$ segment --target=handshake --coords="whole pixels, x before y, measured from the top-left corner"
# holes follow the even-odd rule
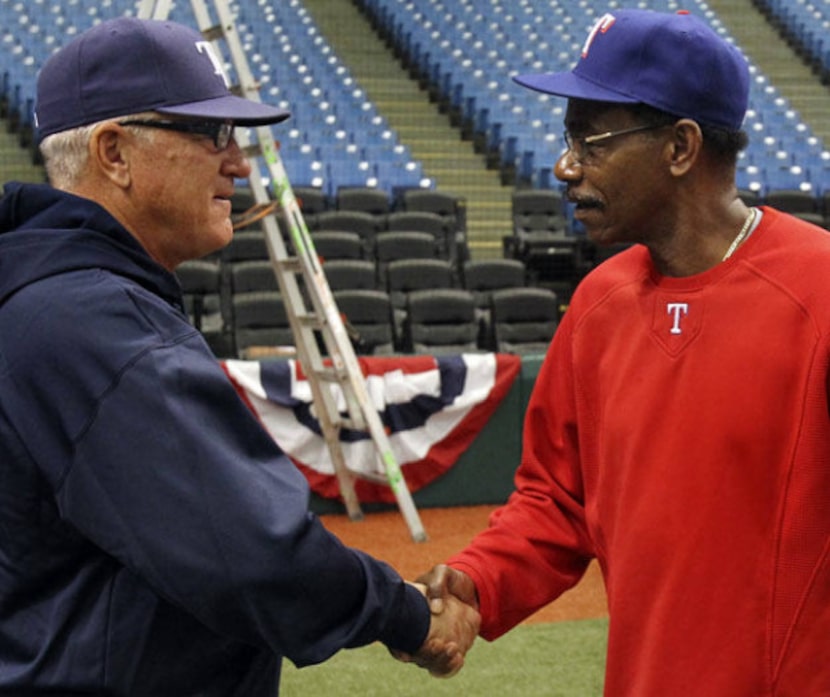
[[[413,663],[428,670],[435,677],[452,677],[463,667],[465,655],[472,645],[480,627],[476,589],[470,577],[445,565],[439,565],[417,579],[413,585],[422,592],[430,605],[431,619],[428,636],[415,655],[391,650],[392,655],[399,660]]]

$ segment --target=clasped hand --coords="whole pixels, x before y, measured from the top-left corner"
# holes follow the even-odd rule
[[[431,618],[429,633],[423,644],[414,655],[393,651],[393,655],[400,660],[413,663],[428,670],[435,677],[452,677],[463,667],[465,657],[479,631],[480,619],[474,585],[467,575],[444,565],[438,565],[429,572],[418,578],[414,585],[422,592],[430,604]]]

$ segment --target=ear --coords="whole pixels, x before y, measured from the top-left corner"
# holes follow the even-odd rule
[[[116,185],[122,188],[128,187],[131,181],[128,140],[130,135],[114,121],[102,125],[94,131],[89,142],[89,150],[90,166]]]
[[[673,137],[670,142],[669,159],[670,170],[676,176],[685,175],[695,164],[699,159],[703,145],[703,136],[699,125],[691,119],[680,119],[673,126]]]

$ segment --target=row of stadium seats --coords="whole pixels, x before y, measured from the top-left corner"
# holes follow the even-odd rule
[[[374,256],[379,234],[387,232],[405,232],[426,235],[430,238],[433,251],[429,256],[438,255],[457,264],[469,257],[467,241],[466,202],[463,198],[435,189],[405,189],[392,196],[383,189],[372,187],[340,187],[333,197],[321,188],[297,186],[292,188],[307,227],[313,232],[334,232],[355,235],[359,241],[361,256]],[[234,218],[238,220],[244,219],[246,210],[254,208],[255,201],[248,188],[240,188],[232,200]]]
[[[558,322],[560,309],[556,294],[551,289],[528,286],[533,277],[522,262],[514,259],[469,260],[462,246],[453,244],[462,239],[465,225],[463,200],[440,191],[408,190],[399,199],[391,199],[375,188],[344,188],[332,199],[320,189],[298,187],[293,189],[330,287],[359,353],[455,353],[464,351],[543,352]],[[182,264],[177,270],[184,292],[187,311],[218,357],[254,357],[294,343],[263,232],[256,223],[238,230],[228,246],[211,257]],[[239,189],[232,199],[235,220],[244,220],[254,201],[249,190]],[[290,236],[285,235],[284,244],[291,250]],[[506,291],[496,298],[494,291]]]
[[[753,0],[755,5],[784,36],[790,44],[821,77],[824,84],[830,84],[830,2],[826,0]]]
[[[424,176],[422,163],[414,159],[382,116],[320,34],[300,0],[273,3],[256,0],[240,0],[230,3],[254,78],[261,86],[262,99],[289,109],[294,118],[273,132],[280,141],[283,163],[293,184],[320,187],[333,197],[342,186],[375,186],[391,192],[408,188],[434,188],[435,183]],[[32,159],[39,160],[33,145],[33,100],[37,69],[57,47],[102,19],[136,14],[136,3],[130,0],[0,0],[0,113],[19,134],[21,145],[32,148]],[[194,19],[189,1],[173,3],[170,19],[193,25]]]
[[[493,0],[485,5],[469,0],[359,0],[363,9],[404,60],[412,75],[419,79],[452,111],[488,156],[502,169],[508,182],[514,178],[521,185],[541,188],[557,186],[550,167],[565,148],[561,135],[566,100],[548,95],[531,93],[513,84],[511,78],[518,73],[566,70],[572,65],[587,31],[599,16],[618,7],[637,7],[671,11],[682,8],[675,0],[611,0],[605,4],[580,0]],[[830,189],[830,152],[755,65],[750,65],[752,80],[749,109],[745,123],[751,144],[739,163],[739,185],[763,195],[775,189],[799,189],[821,194]],[[703,17],[721,34],[730,38],[712,11],[700,0],[681,6]]]
[[[465,262],[460,282],[455,277],[449,261],[439,259],[403,258],[388,262],[381,282],[374,263],[366,259],[332,258],[322,263],[328,282],[358,353],[458,353],[478,350],[508,352],[542,352],[559,322],[559,304],[553,290],[527,286],[525,266],[516,260],[498,259]],[[217,356],[249,358],[280,347],[292,346],[294,342],[287,314],[271,262],[264,258],[238,259],[232,246],[216,258],[185,262],[176,270],[184,291],[186,308],[194,325],[201,331]]]

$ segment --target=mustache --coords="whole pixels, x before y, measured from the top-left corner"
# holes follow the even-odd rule
[[[603,202],[596,197],[588,195],[581,195],[567,190],[566,195],[568,202],[573,204],[579,208],[603,208],[604,206]]]

